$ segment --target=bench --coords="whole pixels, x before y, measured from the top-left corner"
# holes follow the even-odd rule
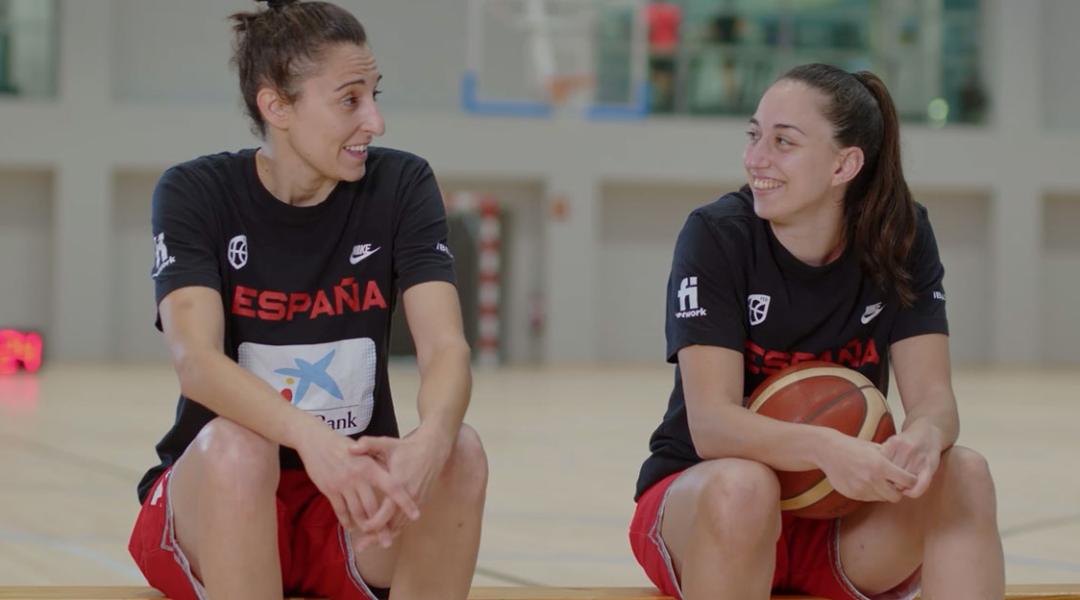
[[[470,600],[672,600],[667,596],[662,596],[655,589],[622,587],[604,588],[505,587],[475,587],[470,594]],[[0,587],[0,600],[163,600],[157,592],[147,587],[76,587],[28,586],[24,587]],[[1040,585],[1009,585],[1005,596],[1009,600],[1080,600],[1080,584],[1044,584]],[[775,600],[814,600],[805,596],[775,596]]]

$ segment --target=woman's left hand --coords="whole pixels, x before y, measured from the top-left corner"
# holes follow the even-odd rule
[[[349,452],[355,455],[367,455],[373,457],[388,470],[393,479],[401,483],[406,492],[423,513],[423,504],[429,493],[432,485],[442,471],[448,456],[448,451],[435,441],[418,430],[404,438],[381,437],[365,436],[356,441]],[[383,514],[384,510],[397,510],[388,527],[395,537],[406,523],[409,517],[386,499],[382,499],[379,514]],[[368,539],[366,534],[362,539]]]
[[[924,427],[915,425],[890,437],[881,446],[881,450],[891,462],[917,476],[917,484],[902,493],[911,498],[918,498],[927,490],[938,468],[943,449],[939,440],[941,435],[935,435],[936,430],[928,425]]]

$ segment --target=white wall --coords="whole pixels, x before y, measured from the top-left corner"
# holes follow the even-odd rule
[[[112,5],[111,48],[112,98],[118,102],[194,105],[207,104],[228,104],[239,99],[237,79],[229,67],[231,29],[225,18],[231,13],[254,7],[255,3],[247,0],[185,0],[181,3],[156,0],[114,0]]]
[[[125,361],[152,361],[163,362],[169,357],[162,337],[153,324],[156,315],[153,281],[150,276],[153,253],[150,226],[151,195],[160,172],[120,172],[114,176],[114,194],[111,213],[110,259],[113,265],[110,292],[110,358]]]
[[[234,69],[230,65],[232,36],[230,14],[260,7],[251,0],[111,0],[113,19],[111,35],[112,95],[119,103],[241,106]],[[407,0],[407,4],[399,0],[341,0],[338,4],[352,11],[364,25],[384,76],[382,103],[396,109],[455,109],[458,101],[458,84],[464,66],[466,21],[463,0]]]
[[[635,266],[620,259],[650,247],[649,257],[668,255],[679,220],[717,182],[738,182],[744,125],[740,119],[657,118],[638,123],[596,123],[565,116],[550,120],[473,118],[457,109],[457,83],[464,65],[464,0],[347,0],[369,27],[385,79],[388,132],[381,142],[428,157],[444,185],[500,189],[515,208],[510,323],[512,355],[555,363],[651,359],[663,353],[624,324],[647,323],[654,315],[644,281],[623,278]],[[34,168],[56,174],[47,213],[50,264],[51,288],[54,302],[48,320],[58,357],[101,358],[149,353],[139,295],[150,293],[141,257],[147,178],[174,163],[200,154],[253,144],[228,67],[228,12],[255,6],[246,0],[61,0],[59,98],[46,102],[0,98],[0,170]],[[1041,47],[1048,27],[1080,25],[1072,6],[1057,0],[987,0],[987,64],[994,117],[986,127],[933,129],[915,125],[904,126],[905,171],[914,190],[947,191],[941,199],[918,196],[932,208],[948,273],[957,354],[994,363],[1040,362],[1046,342],[1074,323],[1044,322],[1058,298],[1076,298],[1080,277],[1051,279],[1062,235],[1043,223],[1059,220],[1060,209],[1042,201],[1048,191],[1080,191],[1080,131],[1043,129],[1046,102],[1075,105],[1049,82],[1070,71],[1055,71]],[[522,338],[521,298],[534,285],[543,292],[547,324],[541,338]],[[547,209],[554,198],[566,199],[568,218],[551,219]],[[1052,54],[1070,66],[1079,58],[1064,41]],[[681,198],[685,205],[669,211],[645,198]],[[652,266],[662,300],[666,258]],[[17,266],[0,262],[0,277],[24,276]],[[956,313],[957,294],[968,307]]]
[[[51,346],[52,257],[51,252],[53,182],[51,173],[45,171],[0,169],[0,291],[0,328],[11,326],[39,330],[45,334],[47,352]]]
[[[1080,336],[1080,284],[1080,191],[1069,194],[1053,194],[1047,198],[1045,217],[1045,268],[1043,282],[1043,301],[1042,320],[1045,337],[1042,359],[1048,364],[1076,364],[1078,360]]]

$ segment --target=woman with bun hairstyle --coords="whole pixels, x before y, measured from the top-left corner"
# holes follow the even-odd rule
[[[955,445],[960,426],[951,382],[942,266],[926,209],[914,202],[902,172],[898,120],[892,99],[882,81],[870,72],[849,73],[828,65],[798,66],[779,78],[764,94],[750,122],[743,160],[748,185],[690,213],[676,244],[667,293],[667,358],[678,366],[666,414],[650,440],[651,454],[641,468],[630,535],[633,552],[649,577],[663,592],[688,600],[766,600],[774,590],[839,600],[914,598],[920,587],[926,600],[992,600],[1004,596],[1004,570],[993,483],[986,460],[975,451]],[[886,394],[891,363],[906,415],[900,431],[880,445],[823,427],[779,421],[749,411],[743,402],[765,378],[791,365],[815,359],[858,370]],[[808,520],[780,513],[780,486],[774,471],[822,470],[837,492],[868,503],[839,520]]]
[[[159,326],[171,353],[181,390],[174,424],[157,446],[160,463],[148,471],[137,489],[142,507],[131,538],[130,552],[150,583],[174,600],[202,598],[262,599],[296,595],[369,600],[388,597],[415,600],[466,599],[476,562],[487,479],[487,459],[476,431],[463,424],[471,389],[470,352],[463,331],[443,203],[432,170],[424,160],[406,152],[372,146],[385,128],[376,100],[381,75],[364,28],[350,12],[328,2],[271,0],[265,8],[233,15],[234,57],[246,110],[263,142],[260,147],[204,156],[172,167],[162,175],[153,195],[154,269]],[[417,429],[399,437],[387,370],[390,316],[400,297],[415,344],[420,380]]]

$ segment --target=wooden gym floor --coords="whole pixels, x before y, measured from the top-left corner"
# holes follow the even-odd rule
[[[648,584],[630,555],[626,535],[635,477],[651,431],[662,414],[673,377],[669,367],[477,370],[469,422],[480,431],[489,453],[491,470],[488,505],[476,585],[637,586]],[[153,445],[172,420],[177,386],[169,366],[55,365],[36,375],[0,379],[0,585],[128,585],[144,583],[126,553],[127,537],[137,509],[134,485],[153,460]],[[997,484],[1009,583],[1080,582],[1080,370],[960,369],[954,374],[962,421],[961,442],[988,456]],[[416,424],[414,400],[418,381],[413,368],[398,365],[390,372],[403,430]]]

